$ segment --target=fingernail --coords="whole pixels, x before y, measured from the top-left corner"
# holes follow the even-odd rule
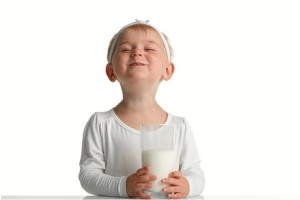
[[[151,180],[155,180],[156,178],[156,176],[155,175],[151,175],[150,178]]]

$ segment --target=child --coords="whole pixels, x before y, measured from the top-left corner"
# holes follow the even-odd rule
[[[111,40],[108,51],[106,73],[111,82],[119,81],[124,98],[117,106],[107,112],[97,112],[91,116],[84,130],[79,178],[82,186],[86,191],[94,195],[139,198],[152,198],[143,191],[151,187],[151,182],[157,179],[155,174],[149,174],[150,166],[141,166],[140,124],[178,124],[181,128],[183,137],[177,143],[182,144],[177,148],[178,171],[170,172],[169,177],[159,180],[166,185],[162,190],[171,198],[184,198],[188,196],[200,195],[204,187],[204,175],[199,165],[200,161],[191,130],[185,118],[175,116],[162,109],[155,99],[156,92],[161,81],[170,79],[174,71],[174,65],[171,61],[172,55],[172,50],[167,37],[156,28],[147,22],[137,21],[122,28]]]

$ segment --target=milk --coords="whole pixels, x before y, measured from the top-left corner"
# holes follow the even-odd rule
[[[162,179],[168,177],[169,173],[173,171],[174,169],[173,162],[174,164],[174,158],[175,154],[173,150],[145,150],[143,151],[142,152],[142,162],[143,166],[150,166],[151,168],[150,174],[156,175],[157,179],[156,180],[152,182],[152,188],[148,189],[149,191],[156,192],[162,192],[162,188],[165,187],[161,182]]]

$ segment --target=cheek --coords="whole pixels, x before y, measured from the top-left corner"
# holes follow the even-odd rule
[[[160,55],[156,57],[156,61],[160,63],[161,66],[167,66],[168,64],[168,60],[166,56],[162,54],[160,54]]]
[[[124,62],[123,59],[125,59],[121,56],[117,54],[117,55],[114,56],[112,60],[112,65],[114,66],[118,66]]]

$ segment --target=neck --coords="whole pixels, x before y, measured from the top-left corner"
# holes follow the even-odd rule
[[[149,84],[143,87],[142,88],[141,84],[137,84],[130,87],[126,87],[127,89],[126,88],[121,86],[122,91],[123,95],[123,100],[116,106],[123,109],[129,110],[132,112],[139,112],[143,113],[147,111],[153,111],[153,109],[161,108],[160,107],[156,101],[155,96],[156,98],[156,92],[158,88],[158,85],[152,86]]]
[[[154,98],[148,98],[144,96],[143,97],[139,96],[140,97],[133,97],[127,98],[129,97],[124,97],[122,101],[116,106],[115,110],[126,112],[130,111],[132,113],[137,113],[144,114],[153,112],[155,110],[162,110],[162,109],[158,104]]]
[[[149,85],[144,86],[144,88],[141,88],[141,85],[135,85],[135,87],[126,87],[122,87],[123,97],[122,101],[114,108],[114,111],[119,118],[126,124],[132,128],[139,129],[140,124],[151,124],[158,123],[160,124],[165,122],[167,118],[167,114],[160,106],[156,101],[155,97],[157,89],[157,87]]]

